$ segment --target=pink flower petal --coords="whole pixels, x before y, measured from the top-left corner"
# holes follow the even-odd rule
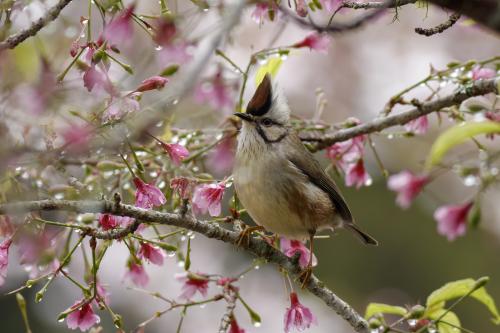
[[[447,237],[449,241],[452,241],[458,237],[462,236],[466,233],[467,225],[467,219],[469,212],[474,203],[470,202],[460,205],[451,205],[443,206],[437,209],[434,214],[434,217],[438,224],[438,232],[439,234]]]

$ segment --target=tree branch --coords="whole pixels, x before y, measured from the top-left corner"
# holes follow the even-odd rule
[[[48,211],[59,210],[80,213],[107,213],[135,218],[136,222],[134,224],[136,229],[140,221],[180,227],[197,232],[207,237],[235,245],[239,238],[239,233],[223,228],[217,224],[209,221],[201,221],[189,216],[183,216],[179,214],[167,213],[143,209],[132,206],[110,201],[78,201],[56,200],[42,200],[0,204],[0,214],[20,214],[35,211]],[[320,299],[351,325],[356,332],[369,333],[368,324],[359,313],[325,286],[318,278],[313,275],[304,287]],[[293,277],[298,277],[302,271],[298,263],[270,245],[262,239],[250,238],[248,244],[242,244],[241,248],[257,256],[282,267]],[[85,234],[100,239],[120,239],[135,230],[133,226],[125,229],[105,232],[89,227]]]
[[[12,35],[0,43],[0,51],[7,49],[12,49],[14,48],[28,38],[35,35],[44,27],[49,23],[57,18],[62,10],[73,0],[60,0],[57,4],[48,10],[45,15],[38,19],[37,21],[33,22],[31,26]]]
[[[460,19],[461,15],[456,13],[454,13],[444,22],[432,28],[421,28],[419,27],[415,28],[415,32],[418,34],[424,35],[429,37],[430,36],[443,32],[451,27]]]
[[[309,137],[302,135],[301,138],[303,141],[316,142],[317,144],[313,147],[313,151],[317,151],[325,148],[337,142],[344,141],[355,137],[364,134],[379,132],[387,128],[398,125],[403,125],[424,115],[439,111],[444,108],[460,104],[465,100],[471,97],[483,95],[490,93],[499,93],[498,86],[500,83],[500,78],[495,79],[481,80],[476,81],[468,88],[454,93],[440,99],[428,102],[422,103],[418,107],[393,115],[376,119],[372,121],[349,128],[340,130],[334,133],[323,135],[320,137]]]

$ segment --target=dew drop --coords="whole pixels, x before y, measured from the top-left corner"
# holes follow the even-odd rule
[[[410,327],[414,327],[416,326],[418,321],[416,320],[418,319],[410,319],[408,320],[408,324]]]
[[[365,181],[364,185],[367,186],[371,186],[373,182],[374,181],[370,178],[369,178]]]
[[[60,200],[64,199],[64,194],[62,193],[58,193],[54,195],[54,198],[58,200]]]
[[[149,175],[151,175],[149,176],[154,178],[158,177],[158,173],[155,171],[152,171],[152,173],[151,171]]]
[[[156,52],[157,51],[161,51],[163,48],[163,47],[159,45],[155,47]]]
[[[390,140],[394,138],[394,135],[392,134],[390,134],[386,137]]]
[[[178,99],[174,99],[172,102],[173,105],[177,105],[179,102],[179,100]]]
[[[178,267],[184,267],[185,263],[184,261],[179,261],[177,264]]]
[[[201,304],[200,307],[202,309],[206,307],[206,304]]]
[[[254,268],[255,270],[259,270],[260,268],[259,264],[258,266],[257,264]]]
[[[58,322],[63,322],[64,320],[64,318],[60,318],[59,320],[58,318]]]
[[[172,257],[176,255],[176,251],[168,251],[167,254],[168,257]]]
[[[165,181],[161,181],[158,185],[158,188],[162,189],[165,188],[166,184],[166,182]]]
[[[261,325],[261,322],[257,322],[257,321],[253,323],[253,326],[257,328],[261,327],[262,323]]]
[[[464,185],[468,187],[474,186],[478,184],[478,178],[474,175],[467,175],[463,180]]]

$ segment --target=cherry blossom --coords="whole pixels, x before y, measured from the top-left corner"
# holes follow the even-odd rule
[[[183,160],[187,157],[189,156],[189,152],[183,145],[176,143],[170,143],[160,142],[160,144],[167,154],[168,154],[172,161],[176,166],[180,166],[182,161]]]
[[[94,313],[91,303],[84,300],[80,300],[75,303],[72,307],[74,311],[68,314],[66,321],[67,325],[69,329],[74,329],[78,328],[82,331],[86,331],[96,324],[100,322],[100,317]]]
[[[168,79],[161,76],[153,76],[147,79],[146,79],[136,88],[135,92],[142,92],[157,89],[157,90],[161,90],[165,85],[168,81]]]
[[[304,268],[308,266],[309,261],[310,251],[303,243],[297,240],[290,240],[284,237],[280,237],[280,249],[285,255],[289,257],[293,257],[296,253],[300,253],[299,263],[300,267]],[[313,253],[312,266],[317,266],[317,259]]]
[[[159,266],[163,265],[165,254],[161,249],[145,242],[143,242],[138,252],[138,258],[143,259],[145,259],[150,262],[154,264]]]
[[[196,274],[189,272],[184,273],[176,274],[176,278],[178,281],[183,283],[182,289],[182,293],[179,297],[188,300],[194,296],[196,292],[199,292],[202,296],[206,297],[207,296],[209,280],[207,276],[201,273],[196,273]]]
[[[135,206],[142,208],[149,209],[155,206],[160,206],[166,203],[166,199],[164,195],[161,190],[153,185],[145,183],[141,179],[136,177],[133,181],[136,187],[136,191],[135,198],[136,199]]]
[[[114,45],[121,45],[124,43],[129,42],[133,34],[133,26],[132,17],[135,5],[130,5],[118,14],[105,28],[103,33],[103,37],[107,40]]]
[[[225,187],[225,183],[223,182],[212,184],[205,184],[197,187],[195,190],[192,201],[193,207],[197,213],[201,213],[204,214],[208,212],[211,216],[219,216],[221,212],[221,201],[224,193]]]
[[[397,197],[396,201],[399,206],[403,208],[408,208],[411,204],[411,203],[415,198],[421,192],[423,188],[429,181],[429,177],[425,175],[415,175],[408,171],[403,171],[399,173],[391,176],[390,176],[388,180],[388,188],[393,191],[397,192]]]
[[[170,187],[175,191],[173,192],[177,192],[182,199],[188,199],[191,195],[192,188],[193,186],[193,182],[187,178],[183,177],[179,177],[171,179],[170,183]]]
[[[495,77],[497,73],[496,71],[490,68],[476,66],[471,70],[472,76],[472,80],[477,81],[475,80],[486,79],[490,79]]]
[[[317,51],[323,53],[327,53],[331,41],[329,36],[325,34],[322,34],[314,32],[314,33],[309,34],[306,38],[299,42],[293,45],[296,48],[308,47],[311,50]]]
[[[301,304],[296,293],[292,292],[290,295],[290,300],[291,304],[290,307],[286,309],[285,317],[284,319],[285,333],[291,332],[295,330],[299,331],[303,331],[311,326],[312,324],[317,325],[317,319],[310,310],[310,309]]]
[[[363,159],[359,159],[356,163],[350,164],[345,171],[346,175],[345,180],[346,186],[355,186],[359,189],[362,185],[368,186],[371,182],[371,177],[367,172],[364,165]]]
[[[218,176],[225,176],[229,174],[233,169],[235,153],[236,143],[235,137],[230,136],[223,139],[209,154],[207,158],[207,165],[214,174]]]
[[[434,217],[438,224],[437,226],[439,234],[447,237],[449,241],[454,241],[457,237],[462,236],[466,233],[467,225],[467,219],[469,212],[473,205],[473,202],[469,202],[464,204],[458,205],[448,205],[440,207],[434,212]]]
[[[236,320],[233,315],[233,317],[231,319],[228,333],[245,333],[245,330],[239,327],[239,326]]]
[[[429,127],[429,124],[428,119],[426,115],[424,115],[407,123],[405,126],[406,131],[416,134],[421,135],[426,133]]]
[[[196,103],[203,104],[207,103],[215,109],[220,110],[232,109],[234,104],[233,95],[233,88],[225,83],[221,70],[215,76],[208,81],[202,83],[197,86],[195,90],[194,96]]]
[[[5,283],[6,275],[7,275],[8,261],[9,249],[12,243],[12,239],[8,238],[3,241],[0,245],[0,286],[1,286]]]
[[[149,277],[145,270],[143,265],[141,264],[134,263],[130,263],[128,269],[129,270],[125,273],[125,277],[131,280],[134,285],[141,287],[145,287],[149,282]]]

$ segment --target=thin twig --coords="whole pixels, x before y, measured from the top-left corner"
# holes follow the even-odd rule
[[[421,28],[419,27],[415,28],[415,32],[418,34],[426,36],[431,36],[436,34],[441,33],[450,28],[460,19],[461,15],[457,13],[454,13],[444,22],[432,28]]]

